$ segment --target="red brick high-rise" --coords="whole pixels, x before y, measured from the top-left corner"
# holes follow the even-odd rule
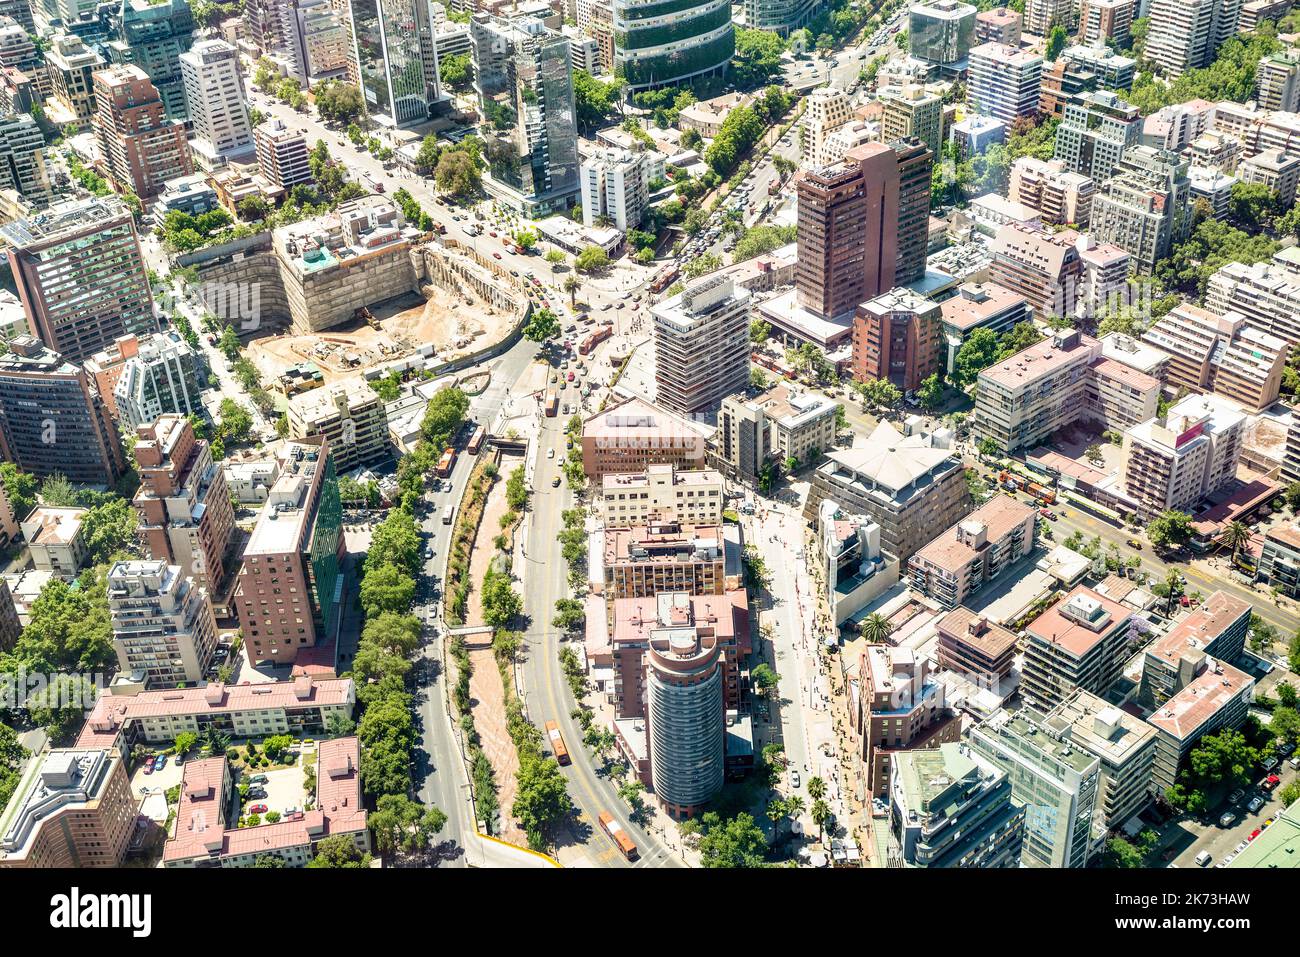
[[[141,198],[151,197],[161,192],[166,181],[194,173],[193,164],[183,123],[169,120],[158,91],[145,72],[135,65],[128,64],[114,66],[93,74],[93,84],[97,109],[94,125],[102,155],[111,177],[120,187],[131,191]]]

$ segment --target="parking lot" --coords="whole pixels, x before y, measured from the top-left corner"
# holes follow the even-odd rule
[[[1178,851],[1170,866],[1195,868],[1196,860],[1203,850],[1209,852],[1210,858],[1205,867],[1226,866],[1227,860],[1241,852],[1264,827],[1284,809],[1278,797],[1286,785],[1297,778],[1297,770],[1291,763],[1292,755],[1281,761],[1271,773],[1278,775],[1278,785],[1270,791],[1263,789],[1262,784],[1269,774],[1258,774],[1250,786],[1240,789],[1241,794],[1236,801],[1225,800],[1208,815],[1209,823],[1188,819],[1174,826],[1176,831],[1182,831],[1170,840],[1167,834],[1165,843]],[[1262,798],[1256,811],[1249,810],[1253,798]],[[1223,824],[1227,814],[1232,815],[1231,823]]]
[[[266,810],[257,812],[265,819],[266,813],[274,811],[283,816],[304,809],[306,797],[304,789],[304,756],[300,756],[296,766],[268,770],[262,769],[251,772],[250,777],[263,776],[267,779],[264,784],[252,786],[250,795],[243,808],[243,814],[248,815],[253,807],[265,806]],[[316,754],[314,748],[304,755],[308,763],[315,762]]]

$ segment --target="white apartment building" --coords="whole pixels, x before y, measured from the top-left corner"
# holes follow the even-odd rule
[[[1037,114],[1043,65],[1042,56],[997,43],[986,43],[971,49],[969,57],[969,82],[967,100],[968,108],[977,113],[995,118],[1009,124],[1021,117],[1031,117]]]
[[[155,421],[164,413],[174,412],[186,415],[202,413],[203,407],[200,390],[201,361],[198,355],[176,331],[143,337],[131,343],[118,372],[112,400],[120,425],[132,430]]]
[[[603,217],[618,230],[623,232],[639,227],[648,202],[651,163],[648,158],[652,154],[610,149],[600,151],[585,160],[581,166],[581,202],[584,226],[593,227],[598,217]]]
[[[748,335],[751,293],[735,286],[731,278],[715,273],[688,284],[683,292],[652,307],[655,360],[656,403],[677,414],[716,413],[724,397],[748,387],[750,346]]]
[[[389,454],[387,420],[384,403],[380,397],[360,376],[342,380],[296,395],[289,400],[287,411],[290,439],[303,439],[322,434],[327,439],[337,472],[342,475],[357,467],[381,460]]]
[[[210,171],[224,166],[233,161],[242,162],[251,159],[255,150],[236,48],[222,40],[207,39],[196,42],[191,49],[179,56],[181,74],[193,132],[191,150],[199,166]]]
[[[1256,75],[1256,102],[1261,110],[1295,112],[1300,109],[1300,51],[1291,50],[1265,56],[1258,63]]]
[[[1065,28],[1068,33],[1073,33],[1079,22],[1079,6],[1077,0],[1027,0],[1025,5],[1024,28],[1025,32],[1046,38],[1054,27],[1059,25]]]
[[[1150,0],[1149,25],[1145,54],[1165,76],[1176,77],[1189,70],[1207,66],[1212,62],[1219,47],[1236,34],[1242,0]]]
[[[290,130],[280,119],[271,119],[253,129],[258,166],[263,177],[277,188],[287,190],[298,184],[312,182],[312,176],[309,164],[309,149],[304,135]]]
[[[1270,262],[1250,264],[1227,263],[1212,276],[1207,288],[1206,309],[1220,314],[1235,311],[1245,316],[1248,324],[1282,339],[1292,347],[1300,346],[1300,251],[1295,246],[1278,250]]]
[[[1245,416],[1224,400],[1212,395],[1194,395],[1173,406],[1163,419],[1154,418],[1126,430],[1123,442],[1122,472],[1127,493],[1137,504],[1140,518],[1149,519],[1170,508],[1189,512],[1206,496],[1234,479],[1241,450]]]
[[[141,672],[147,686],[173,688],[180,684],[202,681],[212,663],[217,641],[216,625],[206,592],[177,566],[156,560],[115,562],[109,572],[107,590],[114,645],[121,672],[130,675]]]
[[[844,91],[830,86],[823,86],[812,91],[807,100],[802,138],[802,163],[808,169],[818,169],[831,163],[822,153],[831,134],[852,121],[854,114],[851,100]]]
[[[601,516],[605,527],[626,527],[636,525],[670,524],[693,525],[721,525],[724,505],[724,486],[722,474],[713,469],[677,470],[671,464],[649,465],[643,472],[605,474],[602,479]]]

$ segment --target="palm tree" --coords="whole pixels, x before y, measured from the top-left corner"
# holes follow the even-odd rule
[[[807,784],[807,789],[811,798],[816,802],[824,798],[827,790],[825,781],[819,776],[815,776],[810,778]]]
[[[1167,616],[1172,614],[1176,599],[1182,594],[1183,588],[1182,578],[1180,573],[1176,569],[1171,569],[1168,573],[1164,584],[1168,590],[1167,599]]]
[[[819,841],[824,840],[824,830],[826,822],[831,818],[831,810],[824,800],[818,800],[814,802],[811,811],[811,815],[814,822],[819,827]]]
[[[571,301],[571,308],[576,308],[576,290],[581,287],[581,283],[574,275],[570,274],[565,279],[563,285],[564,290],[570,293]]]
[[[780,822],[786,817],[787,811],[787,803],[779,799],[773,799],[769,803],[766,809],[766,815],[772,823],[775,831],[779,832]]]
[[[792,822],[796,821],[801,814],[806,810],[806,804],[803,798],[798,795],[794,795],[784,802],[787,815]]]
[[[861,633],[868,642],[875,644],[883,644],[892,632],[892,625],[880,613],[872,613],[862,622]]]
[[[1242,522],[1238,520],[1230,523],[1224,532],[1222,542],[1231,549],[1231,558],[1235,560],[1239,552],[1249,542],[1251,535],[1249,528]]]

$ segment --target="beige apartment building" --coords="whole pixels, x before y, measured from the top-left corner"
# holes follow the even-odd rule
[[[300,439],[321,436],[327,439],[338,473],[347,473],[358,467],[382,460],[389,455],[387,419],[383,399],[360,377],[351,377],[293,396],[289,401],[287,411],[290,439]]]
[[[1035,544],[1037,517],[1036,509],[1026,503],[998,494],[958,523],[917,551],[908,561],[908,574],[911,586],[951,610],[962,605],[970,595],[1019,560],[1032,552]]]
[[[717,431],[712,442],[711,452],[718,466],[733,476],[753,481],[769,461],[784,462],[792,457],[805,464],[831,448],[835,440],[838,403],[816,393],[799,391],[784,382],[779,382],[758,397],[751,397],[746,393],[738,393],[723,400],[719,413]]]
[[[937,659],[941,667],[994,687],[1011,673],[1019,640],[1014,632],[965,607],[956,607],[938,622],[936,628],[938,636]]]
[[[1248,325],[1246,317],[1232,311],[1219,315],[1191,304],[1180,304],[1145,332],[1143,341],[1169,355],[1165,384],[1172,390],[1184,389],[1192,393],[1213,392],[1235,402],[1250,412],[1260,411],[1277,401],[1289,347],[1282,339]]]
[[[1029,624],[1020,691],[1029,705],[1044,710],[1057,706],[1078,688],[1103,697],[1121,673],[1134,634],[1133,610],[1081,584]]]
[[[658,524],[721,525],[724,505],[724,483],[721,473],[711,469],[677,471],[672,465],[652,465],[642,472],[608,474],[602,477],[600,506],[602,521],[606,527],[622,527]]]
[[[1063,160],[1044,161],[1031,156],[1024,156],[1016,159],[1011,167],[1007,198],[1039,212],[1045,223],[1060,225],[1069,224],[1085,230],[1089,223],[1092,199],[1096,189],[1093,179],[1089,176],[1066,169]]]
[[[722,526],[663,524],[604,529],[603,537],[602,564],[605,600],[611,609],[617,599],[650,597],[663,592],[683,592],[689,595],[721,595],[726,590],[728,575],[726,548]],[[738,568],[731,575],[738,586]]]
[[[107,591],[114,646],[121,672],[130,675],[141,674],[148,685],[167,688],[204,681],[213,662],[217,643],[216,625],[206,591],[178,566],[155,560],[115,562],[109,571]]]

